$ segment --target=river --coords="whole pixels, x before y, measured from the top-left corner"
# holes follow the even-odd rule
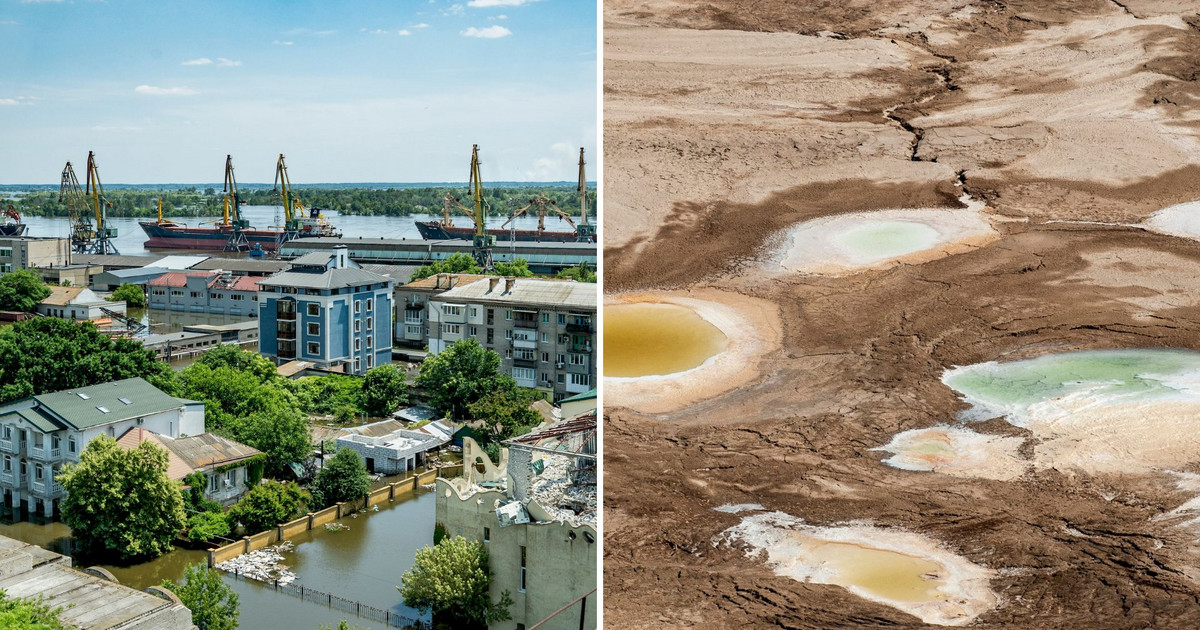
[[[299,576],[296,584],[382,609],[404,617],[428,622],[430,617],[405,606],[397,588],[402,574],[412,567],[415,551],[432,543],[435,514],[435,495],[419,488],[416,493],[381,505],[378,512],[363,511],[358,518],[341,519],[350,529],[336,532],[318,528],[291,538],[296,547],[282,562]],[[340,619],[348,619],[352,626],[383,630],[386,626],[312,602],[274,591],[271,586],[223,574],[225,580],[240,597],[240,627],[249,630],[314,630],[324,623],[335,627]],[[153,560],[130,566],[101,564],[125,585],[140,589],[161,583],[163,579],[180,580],[187,565],[207,562],[207,552],[178,549]],[[39,545],[58,553],[72,555],[70,529],[60,522],[45,523],[20,522],[0,525],[0,535]],[[85,557],[76,557],[76,567],[92,566]]]
[[[340,215],[334,211],[328,211],[324,214],[344,236],[350,238],[364,237],[406,239],[421,239],[414,222],[440,220],[442,215],[417,214],[406,216],[380,216]],[[109,225],[118,229],[118,236],[113,242],[122,255],[141,255],[170,253],[159,250],[151,251],[142,247],[147,238],[138,223],[152,218],[108,218]],[[26,235],[41,237],[68,237],[70,232],[69,221],[64,217],[23,216],[27,228]],[[243,206],[241,215],[255,227],[262,228],[282,224],[282,206]],[[572,228],[561,218],[546,218],[546,229],[550,231],[566,231]],[[523,216],[513,221],[517,229],[537,229],[537,217]],[[176,222],[194,225],[214,221],[212,217],[164,217]],[[472,225],[470,218],[461,214],[454,217],[455,225]],[[504,223],[504,217],[488,217],[488,227],[498,227]],[[195,250],[184,250],[180,253],[202,254],[214,252],[199,252]],[[218,254],[227,257],[244,257],[245,254],[227,254]]]

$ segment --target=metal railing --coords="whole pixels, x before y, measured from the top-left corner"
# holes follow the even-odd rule
[[[258,582],[279,592],[307,601],[325,605],[332,609],[347,613],[394,628],[402,628],[408,630],[430,630],[431,624],[389,610],[375,607],[353,600],[293,583],[281,585],[276,579],[274,582]],[[230,574],[237,580],[259,581],[243,576],[237,571]]]

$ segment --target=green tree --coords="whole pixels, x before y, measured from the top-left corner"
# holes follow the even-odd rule
[[[229,536],[232,530],[224,513],[217,511],[206,511],[194,514],[187,519],[188,539],[197,542],[204,542]]]
[[[276,370],[276,366],[269,360],[254,352],[247,350],[235,345],[221,345],[201,355],[196,363],[206,365],[214,369],[226,367],[242,372],[249,373],[262,383],[280,379]]]
[[[89,322],[77,323],[57,318],[45,317],[16,323],[0,332],[0,403],[10,402],[24,397],[141,376],[162,390],[172,394],[174,373],[167,364],[156,361],[154,353],[142,347],[140,342],[127,339],[112,339],[102,334]]]
[[[475,338],[468,338],[459,341],[440,353],[430,356],[422,362],[416,384],[428,392],[431,404],[440,411],[455,419],[463,419],[469,416],[469,406],[493,390],[512,386],[513,380],[500,372],[500,358],[498,354],[481,346]]]
[[[597,274],[585,265],[580,265],[573,267],[569,267],[558,272],[555,277],[561,279],[572,279],[578,282],[593,283],[597,283]]]
[[[491,391],[467,407],[470,415],[473,419],[485,421],[487,428],[485,432],[486,440],[481,446],[487,446],[526,433],[541,424],[543,417],[530,406],[534,399],[533,394],[514,385],[500,388]]]
[[[51,290],[38,275],[26,270],[18,270],[0,275],[0,310],[26,312],[33,312],[41,301],[51,294]]]
[[[234,439],[258,449],[266,455],[265,468],[269,475],[277,475],[285,471],[289,464],[296,462],[305,462],[310,456],[313,447],[306,418],[296,407],[279,406],[255,413],[238,420],[231,426],[230,431]]]
[[[528,260],[519,258],[510,263],[500,262],[495,264],[490,274],[502,276],[525,277],[532,277],[535,275],[528,267]]]
[[[347,404],[343,404],[335,409],[333,415],[336,421],[341,424],[350,424],[355,421],[356,412],[356,408]]]
[[[199,564],[188,567],[185,571],[184,580],[181,584],[164,579],[161,586],[174,592],[185,606],[191,610],[193,622],[199,630],[234,630],[238,629],[239,605],[239,597],[223,580],[218,570]]]
[[[361,409],[370,416],[383,416],[391,413],[407,400],[407,375],[393,364],[384,364],[371,369],[363,377],[361,386],[362,400]]]
[[[248,533],[257,533],[277,526],[298,516],[312,499],[311,495],[293,483],[280,483],[273,480],[254,486],[241,500],[229,509],[227,515],[231,522],[240,522],[246,529]]]
[[[184,527],[186,520],[180,483],[166,477],[168,455],[165,450],[146,441],[130,451],[120,447],[113,438],[101,435],[90,442],[80,455],[79,464],[67,463],[57,478],[68,494],[62,503],[62,521],[71,528],[73,538],[86,549],[120,558],[153,557],[171,550],[171,540]]]
[[[139,285],[127,283],[122,283],[107,299],[114,302],[119,301],[124,301],[130,307],[145,307],[147,302],[144,289]]]
[[[28,599],[10,598],[4,592],[0,590],[0,630],[68,630],[70,629],[57,618],[61,609],[52,609],[39,599]]]
[[[435,616],[444,618],[455,627],[481,627],[487,624],[509,619],[508,608],[513,604],[509,592],[505,591],[498,602],[491,602],[488,593],[491,580],[487,551],[482,542],[468,540],[461,536],[443,538],[437,545],[417,550],[413,567],[403,574],[400,590],[406,605],[425,611],[432,611]]]
[[[346,375],[330,374],[326,375],[306,377],[293,381],[288,380],[284,381],[298,400],[303,411],[312,414],[333,414],[343,407],[349,407],[351,415],[357,412],[361,402],[364,380],[358,377]]]
[[[482,268],[477,263],[474,258],[467,254],[461,253],[455,253],[445,259],[422,266],[415,271],[410,278],[411,282],[441,273],[455,273],[478,274],[482,272]]]
[[[350,449],[338,449],[317,474],[312,490],[313,501],[324,508],[339,502],[349,501],[363,497],[370,488],[370,478],[362,459],[358,453]]]

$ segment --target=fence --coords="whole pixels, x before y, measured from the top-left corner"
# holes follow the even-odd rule
[[[461,466],[451,466],[423,472],[410,478],[389,484],[373,491],[361,498],[350,502],[340,503],[325,509],[279,525],[275,528],[249,536],[245,536],[240,540],[208,551],[208,564],[210,568],[246,553],[272,545],[295,535],[332,522],[366,507],[388,502],[412,493],[420,486],[434,483],[437,477],[453,477],[461,474]]]
[[[301,585],[293,584],[280,585],[277,581],[264,583],[254,579],[241,576],[236,571],[231,574],[236,579],[242,579],[257,582],[280,592],[308,601],[323,604],[333,609],[355,615],[356,617],[384,624],[389,627],[411,630],[429,630],[430,624],[393,612],[388,609],[382,609]]]

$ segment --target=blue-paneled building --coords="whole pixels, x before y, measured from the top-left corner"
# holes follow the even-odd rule
[[[363,374],[373,367],[391,362],[392,339],[391,330],[393,281],[389,278],[363,269],[349,258],[345,246],[325,252],[313,252],[291,261],[290,268],[259,282],[259,352],[279,365],[294,360],[310,361],[321,369],[339,369],[348,374]]]

